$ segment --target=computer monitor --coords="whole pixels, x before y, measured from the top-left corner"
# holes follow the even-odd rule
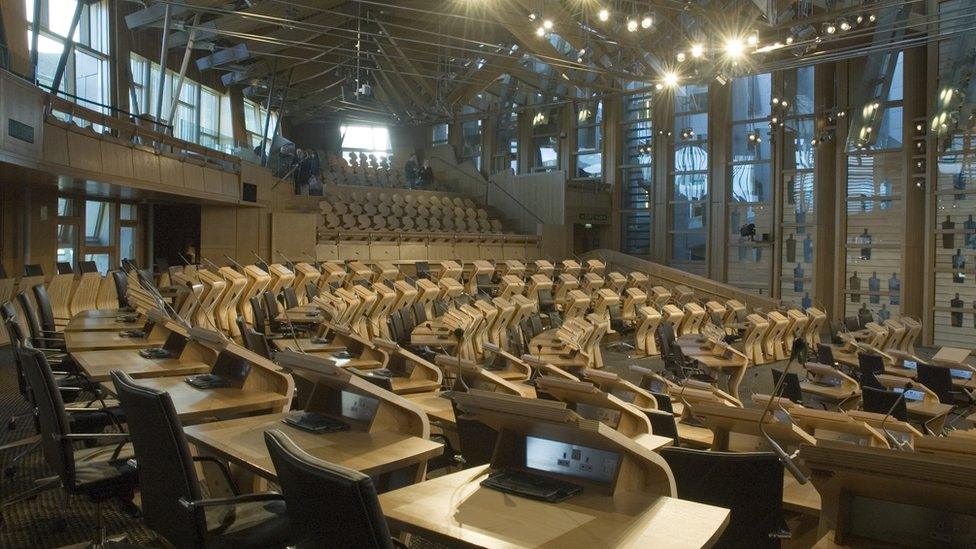
[[[227,387],[238,388],[242,388],[251,368],[251,363],[242,357],[224,350],[219,353],[210,373],[220,377],[228,383]]]
[[[525,436],[525,469],[557,474],[604,484],[613,483],[620,461],[620,455],[617,453],[574,444],[531,436]]]

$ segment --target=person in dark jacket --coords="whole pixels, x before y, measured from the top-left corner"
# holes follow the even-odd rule
[[[422,167],[419,172],[419,179],[420,187],[427,189],[433,186],[434,178],[433,172],[429,160],[425,159]]]
[[[410,189],[416,187],[418,175],[418,164],[416,155],[414,154],[407,160],[404,166],[404,173],[407,184]]]

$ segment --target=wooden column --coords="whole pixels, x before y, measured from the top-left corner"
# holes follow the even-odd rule
[[[902,201],[904,205],[901,313],[918,318],[923,318],[923,306],[927,275],[932,272],[930,264],[925,261],[925,243],[930,232],[926,230],[926,191],[914,185],[915,164],[918,159],[925,162],[925,158],[915,158],[913,143],[916,121],[920,120],[925,124],[926,100],[926,80],[910,76],[926,73],[926,55],[925,48],[906,49],[904,56],[903,144],[904,196]]]

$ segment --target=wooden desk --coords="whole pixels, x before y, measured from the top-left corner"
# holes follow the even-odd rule
[[[142,329],[145,323],[145,318],[135,313],[119,313],[111,316],[90,316],[82,314],[76,315],[70,319],[64,329],[64,332],[90,332],[94,331],[117,332],[121,330]],[[132,322],[120,322],[120,319],[127,316],[131,316],[137,319]]]
[[[783,499],[783,505],[786,510],[808,515],[819,516],[822,506],[821,497],[815,486],[810,482],[802,486],[788,471],[784,471]]]
[[[65,342],[68,352],[73,353],[84,351],[138,349],[146,348],[162,344],[165,339],[139,338],[122,337],[118,334],[121,329],[114,331],[65,332]],[[143,328],[139,325],[138,329]]]
[[[289,436],[299,447],[314,457],[374,476],[416,465],[442,454],[444,445],[423,438],[389,431],[369,432],[354,430],[317,434],[301,430],[288,425],[281,421],[285,414],[281,413],[207,423],[184,428],[188,439],[199,448],[219,458],[238,464],[257,475],[273,481],[278,480],[264,438],[264,431],[272,429],[279,429]]]
[[[72,353],[72,356],[84,372],[94,381],[98,382],[109,381],[111,372],[118,370],[123,371],[135,379],[174,376],[184,376],[209,372],[212,366],[205,362],[193,360],[182,360],[178,358],[158,359],[148,359],[140,356],[137,350],[101,350]]]
[[[182,377],[162,377],[138,380],[138,385],[169,393],[176,411],[184,424],[195,423],[214,418],[226,418],[244,414],[258,412],[262,413],[277,412],[290,403],[290,395],[260,389],[234,388],[198,389],[186,383]],[[109,392],[114,394],[114,386],[111,382],[101,384]]]
[[[479,485],[486,475],[487,465],[451,474],[381,495],[380,503],[392,527],[453,547],[557,547],[561,548],[626,547],[709,547],[716,541],[728,523],[730,513],[727,509],[646,493],[624,493],[615,497],[585,492],[557,505],[502,493]]]
[[[432,422],[438,422],[443,428],[456,429],[456,420],[452,404],[449,398],[441,396],[441,392],[430,392],[428,393],[418,393],[402,395],[406,399],[411,401],[420,407],[427,415]]]

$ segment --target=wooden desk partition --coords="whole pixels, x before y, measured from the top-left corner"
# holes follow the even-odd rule
[[[970,547],[976,544],[976,512],[972,503],[976,500],[976,462],[969,456],[944,455],[915,452],[899,452],[885,449],[822,441],[815,446],[805,445],[801,447],[800,456],[812,471],[811,479],[823,498],[818,531],[819,537],[836,546]]]

